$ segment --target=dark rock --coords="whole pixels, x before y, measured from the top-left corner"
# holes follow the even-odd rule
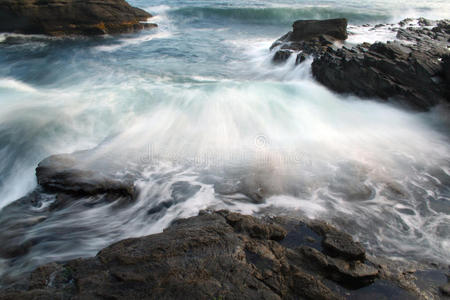
[[[317,80],[328,87],[340,93],[352,93],[364,97],[375,97],[387,100],[394,99],[399,103],[405,103],[411,108],[419,110],[426,110],[439,103],[448,101],[445,96],[448,92],[448,86],[432,79],[442,75],[442,64],[438,61],[439,56],[434,55],[429,51],[422,51],[413,47],[404,46],[397,43],[375,43],[366,51],[356,48],[355,52],[344,49],[328,51],[315,59],[312,65],[312,73]]]
[[[338,40],[344,40],[348,38],[347,31],[347,20],[343,18],[339,19],[317,20],[298,20],[294,22],[293,27],[293,31],[289,39],[292,41],[300,41],[305,40],[322,35],[327,35],[332,37]]]
[[[125,182],[113,179],[100,173],[87,169],[83,168],[82,164],[72,155],[64,154],[51,156],[41,161],[36,169],[36,173],[38,184],[50,191],[57,191],[69,194],[82,195],[92,195],[105,193],[121,195],[133,198],[137,195],[132,182]]]
[[[379,277],[396,289],[389,290],[391,298],[404,294],[404,285],[415,295],[422,295],[414,284],[414,280],[409,280],[410,286],[405,283],[406,275],[398,279],[387,266],[377,268],[371,263],[331,257],[324,252],[304,245],[294,248],[288,248],[277,242],[289,236],[294,237],[289,231],[298,229],[298,225],[309,227],[322,236],[340,231],[329,225],[318,221],[303,223],[293,219],[280,217],[260,219],[226,211],[201,211],[199,216],[175,221],[162,233],[136,238],[125,239],[101,250],[95,257],[71,260],[66,262],[43,265],[0,290],[0,299],[95,299],[99,298],[116,299],[270,299],[343,299],[354,289],[371,283]],[[303,230],[305,236],[300,239],[305,241],[310,232]]]
[[[374,267],[359,261],[351,262],[346,261],[341,259],[336,259],[330,258],[328,261],[328,270],[330,279],[340,283],[350,288],[356,288],[371,284],[378,276],[379,271]]]
[[[299,20],[293,23],[293,31],[287,33],[274,42],[270,48],[272,49],[278,46],[282,46],[281,49],[287,50],[298,51],[303,50],[307,54],[311,54],[316,52],[324,47],[332,44],[336,41],[344,41],[347,37],[347,19],[332,19],[330,20]]]
[[[334,232],[332,233],[327,233],[322,243],[327,252],[334,256],[342,257],[349,260],[364,260],[365,256],[365,251],[363,247],[358,243],[354,242],[350,235],[340,232]]]
[[[290,57],[292,52],[289,50],[278,50],[273,57],[273,59],[272,59],[274,63],[280,63],[284,62]]]
[[[257,219],[249,216],[245,216],[237,213],[232,213],[225,211],[220,211],[219,213],[224,216],[227,221],[237,232],[242,233],[246,233],[253,238],[274,240],[279,241],[283,240],[287,233],[283,228],[275,224],[265,224]]]
[[[306,59],[306,58],[305,54],[301,53],[297,55],[296,60],[296,64],[299,64],[305,61]]]
[[[0,0],[0,31],[30,34],[65,35],[95,35],[131,32],[141,29],[155,27],[156,24],[141,23],[152,16],[143,10],[130,6],[125,0],[106,0],[102,1],[88,0],[83,1],[71,0]]]
[[[448,296],[450,296],[450,283],[448,283],[444,285],[439,287],[440,292],[445,295]]]
[[[164,299],[261,299],[338,299],[342,298],[325,285],[319,277],[305,272],[300,266],[290,265],[285,255],[285,248],[276,242],[267,238],[282,238],[281,229],[251,217],[222,211],[218,213],[205,213],[196,217],[177,221],[162,233],[140,238],[126,239],[101,250],[95,258],[73,260],[63,264],[54,264],[37,269],[27,277],[25,284],[11,286],[6,290],[0,292],[0,299],[41,297],[46,298],[68,298],[89,299],[94,298],[139,299],[147,298]],[[256,232],[257,238],[250,237]],[[254,226],[260,228],[255,231]]]
[[[419,18],[418,20],[418,24],[421,26],[430,26],[434,25],[432,21],[424,18]]]
[[[302,246],[289,253],[288,256],[292,261],[305,267],[312,272],[316,272],[327,278],[339,283],[350,288],[358,288],[372,283],[378,276],[379,271],[374,267],[359,261],[347,261],[343,259],[329,257],[323,253],[313,248],[305,246]]]
[[[346,22],[340,21],[337,32],[332,33],[318,30],[326,28],[311,21],[298,21],[294,24],[294,31],[288,33],[276,41],[271,48],[278,47],[285,52],[289,50],[299,52],[303,55],[311,55],[314,59],[312,66],[312,73],[316,80],[338,93],[354,94],[361,97],[379,99],[402,105],[414,110],[425,111],[438,104],[449,104],[450,94],[448,52],[448,43],[450,39],[450,23],[446,20],[437,22],[434,28],[428,28],[434,22],[424,19],[419,19],[420,28],[410,27],[397,29],[397,39],[409,41],[407,45],[399,42],[376,43],[372,44],[364,43],[352,48],[343,47],[339,49],[334,43],[337,39],[346,39],[343,27]],[[403,26],[414,20],[406,19],[398,24]],[[295,62],[300,63],[303,59],[301,55]],[[308,30],[309,22],[315,26]],[[337,22],[335,19],[329,22]],[[299,30],[295,31],[296,25]]]

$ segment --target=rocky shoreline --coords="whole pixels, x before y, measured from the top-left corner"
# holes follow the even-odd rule
[[[148,28],[153,28],[158,25],[146,22],[152,15],[141,9],[130,6],[125,0],[106,0],[102,1],[90,0],[85,1],[69,0],[51,0],[47,1],[27,0],[0,0],[0,32],[11,32],[25,34],[44,34],[53,36],[76,35],[95,35],[127,33]]]
[[[218,211],[201,211],[197,217],[176,220],[161,233],[119,241],[101,250],[95,257],[48,263],[24,275],[1,278],[0,299],[187,299],[325,299],[437,299],[448,296],[450,284],[445,281],[449,266],[416,262],[396,261],[370,255],[360,243],[354,241],[351,236],[320,220],[277,216],[258,218],[222,210]],[[2,247],[0,247],[0,258],[10,264],[18,263],[41,240],[28,240],[22,243],[20,237],[52,215],[59,214],[68,206],[88,197],[83,209],[113,203],[119,210],[134,202],[139,192],[133,184],[115,179],[111,176],[84,167],[76,157],[85,153],[80,152],[72,155],[55,155],[43,160],[36,169],[39,186],[34,192],[4,208],[0,217]],[[42,210],[35,215],[27,208],[42,207],[46,195],[56,195],[43,216]],[[22,212],[27,217],[17,220],[17,211]]]
[[[354,46],[346,44],[347,34],[347,20],[341,19],[319,21],[296,21],[293,25],[293,30],[276,41],[271,47],[275,52],[273,59],[274,63],[281,63],[285,61],[292,55],[297,55],[295,63],[300,64],[309,56],[313,57],[312,68],[312,74],[315,79],[335,92],[349,94],[353,94],[366,98],[375,98],[385,102],[395,103],[414,110],[425,111],[439,104],[448,106],[450,102],[450,56],[449,52],[450,42],[450,20],[434,21],[419,19],[416,26],[412,26],[414,20],[408,19],[396,24],[381,24],[372,26],[371,30],[384,27],[396,33],[397,40],[390,42],[365,43]]]
[[[279,217],[256,218],[226,211],[202,211],[198,216],[176,221],[162,233],[138,238],[126,239],[103,249],[94,257],[44,265],[1,290],[0,299],[216,299],[363,299],[381,299],[385,298],[406,299],[435,299],[440,297],[437,283],[424,281],[423,274],[433,271],[416,264],[399,263],[369,256],[359,242],[354,242],[350,236],[321,221],[310,221]],[[441,287],[441,291],[447,291],[448,284]]]

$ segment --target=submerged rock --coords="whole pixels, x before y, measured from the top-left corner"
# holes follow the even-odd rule
[[[63,35],[98,35],[131,32],[142,29],[156,27],[157,24],[141,23],[148,20],[152,15],[138,8],[133,7],[123,0],[104,0],[100,1],[90,0],[79,1],[75,0],[50,0],[46,1],[30,0],[0,0],[0,32],[12,32],[28,34],[44,34],[56,36]]]
[[[353,289],[369,285],[381,275],[379,269],[359,256],[349,259],[345,257],[330,257],[326,253],[304,244],[302,235],[316,231],[322,239],[331,233],[336,234],[336,239],[344,238],[349,244],[345,234],[338,235],[335,228],[323,222],[306,223],[281,217],[260,219],[226,211],[209,212],[204,211],[195,217],[177,220],[161,233],[138,238],[125,239],[103,249],[94,257],[47,264],[0,290],[0,299],[68,298],[89,299],[105,298],[124,299],[142,299],[146,298],[167,299],[262,299],[341,299],[354,293]],[[389,295],[414,295],[398,286],[391,279]],[[298,247],[291,240],[285,247],[283,240],[289,237],[299,237]]]

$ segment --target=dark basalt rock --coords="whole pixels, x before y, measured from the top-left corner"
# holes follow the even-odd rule
[[[292,51],[299,52],[296,63],[301,63],[308,55],[314,57],[312,65],[312,73],[315,79],[329,88],[339,93],[350,93],[362,97],[379,99],[399,104],[418,111],[425,111],[439,104],[449,105],[450,95],[449,55],[448,50],[450,38],[450,21],[433,22],[425,19],[418,19],[419,27],[396,28],[398,41],[394,42],[368,44],[364,43],[351,48],[335,46],[336,37],[344,38],[344,35],[326,33],[313,37],[300,34],[293,40],[293,32],[288,33],[275,42],[271,48],[279,47],[281,51]],[[406,20],[399,22],[400,26],[404,26],[414,20]],[[380,23],[379,27],[385,26]],[[433,24],[437,25],[430,29]]]
[[[83,168],[82,163],[77,160],[73,155],[65,154],[51,156],[41,161],[36,169],[37,183],[47,190],[79,195],[114,194],[125,196],[133,198],[137,195],[133,183],[114,179],[92,170]]]
[[[156,24],[142,23],[152,16],[148,13],[140,9],[130,6],[125,0],[105,0],[101,1],[93,0],[86,0],[82,1],[74,0],[0,0],[0,32],[11,32],[29,34],[44,34],[56,36],[63,35],[94,35],[111,34],[131,32],[142,29],[156,27]]]

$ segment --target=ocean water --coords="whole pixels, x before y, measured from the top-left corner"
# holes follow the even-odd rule
[[[407,17],[450,18],[450,6],[448,1],[309,1],[158,1],[136,0],[129,2],[152,13],[160,28],[135,34],[89,38],[56,38],[0,33],[0,210],[36,188],[35,169],[39,161],[50,155],[90,149],[82,159],[98,171],[105,168],[117,178],[132,178],[141,193],[135,203],[118,209],[114,203],[106,205],[91,205],[96,199],[84,198],[55,213],[49,213],[45,207],[25,207],[11,216],[0,213],[0,220],[7,230],[20,220],[32,216],[44,216],[46,220],[18,234],[15,242],[37,241],[28,254],[13,261],[1,260],[0,274],[17,274],[46,262],[94,255],[102,248],[120,239],[160,232],[176,218],[193,216],[203,209],[226,209],[255,215],[282,214],[327,220],[354,235],[372,253],[399,259],[441,262],[448,262],[450,257],[450,143],[448,115],[438,109],[427,113],[415,113],[372,100],[335,94],[314,81],[310,73],[310,61],[295,67],[293,56],[286,64],[272,65],[269,46],[289,29],[295,19],[345,17],[349,19],[350,43],[394,40],[395,35],[388,31],[367,32],[361,24],[394,23]],[[55,200],[53,196],[42,194],[47,204]]]

